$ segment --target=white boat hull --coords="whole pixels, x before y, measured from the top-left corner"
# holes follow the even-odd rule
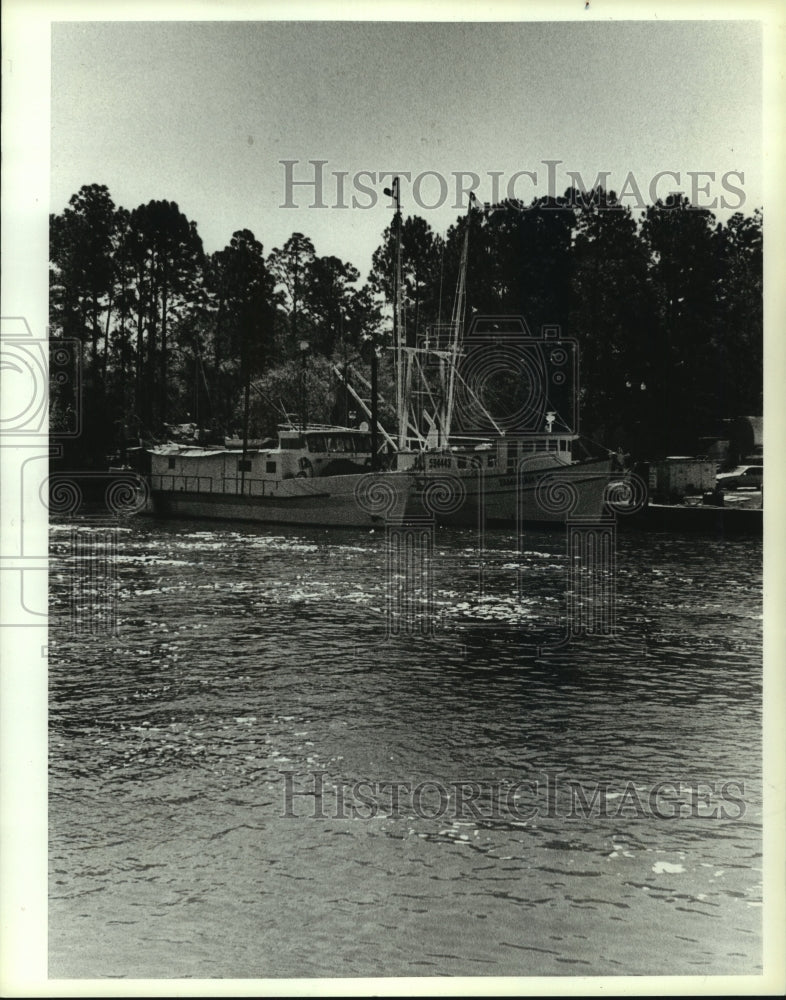
[[[516,473],[501,473],[425,474],[387,473],[288,480],[278,484],[275,491],[262,495],[156,488],[155,476],[152,493],[153,513],[167,516],[329,527],[375,527],[387,523],[400,524],[411,518],[432,518],[438,523],[460,526],[514,526],[518,524],[558,524],[574,517],[599,518],[604,514],[607,487],[611,477],[610,461],[602,461]]]
[[[584,463],[517,472],[483,472],[482,476],[475,470],[457,473],[420,475],[416,479],[407,509],[408,516],[427,516],[431,513],[441,523],[466,526],[514,526],[518,524],[544,524],[565,523],[568,518],[600,518],[606,510],[607,488],[611,478],[611,460],[604,459]]]
[[[327,527],[375,527],[387,522],[400,523],[404,517],[414,477],[401,473],[389,474],[381,473],[361,476],[349,475],[314,478],[296,478],[275,484],[276,489],[264,494],[247,494],[162,488],[161,477],[153,477],[152,489],[153,513],[163,516],[241,521],[303,526],[308,525]]]

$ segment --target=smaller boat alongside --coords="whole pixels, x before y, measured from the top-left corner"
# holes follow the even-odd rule
[[[330,527],[378,525],[385,518],[403,518],[413,479],[408,473],[372,472],[371,435],[364,429],[312,424],[302,429],[280,428],[276,447],[254,449],[207,447],[169,443],[148,450],[150,483],[154,512],[168,516],[257,521],[274,524],[311,525]]]

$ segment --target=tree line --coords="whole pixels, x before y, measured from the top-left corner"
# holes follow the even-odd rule
[[[222,250],[206,254],[195,223],[171,201],[152,201],[130,211],[115,205],[105,185],[82,186],[61,213],[50,215],[50,338],[77,340],[81,352],[84,433],[77,443],[80,462],[99,462],[126,439],[162,440],[168,424],[192,422],[220,439],[248,423],[252,438],[271,435],[287,414],[297,420],[305,407],[310,420],[347,422],[356,406],[331,374],[334,365],[367,375],[371,350],[378,351],[383,396],[391,397],[390,304],[393,298],[395,225],[385,228],[365,282],[351,262],[317,254],[311,239],[299,232],[268,252],[250,230],[239,230]],[[534,334],[546,323],[579,340],[581,431],[610,447],[622,446],[639,457],[696,449],[699,436],[715,433],[724,417],[762,413],[762,212],[733,214],[725,223],[678,195],[649,206],[639,219],[610,192],[598,188],[588,193],[569,189],[562,198],[538,198],[529,205],[508,201],[460,216],[443,237],[415,214],[401,220],[403,326],[410,344],[432,324],[450,319],[465,232],[469,226],[466,314],[523,314]],[[53,384],[50,419],[55,429],[75,404],[65,387]]]

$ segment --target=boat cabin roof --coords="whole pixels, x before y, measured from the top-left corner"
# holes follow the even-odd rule
[[[364,428],[352,428],[330,425],[309,425],[303,430],[288,428],[279,428],[277,445],[270,442],[268,447],[247,447],[246,454],[269,453],[286,451],[327,452],[368,452],[371,446],[371,438],[370,431]],[[167,442],[150,449],[154,454],[198,458],[206,458],[229,454],[234,456],[243,454],[242,446],[214,446],[210,447],[171,442]]]

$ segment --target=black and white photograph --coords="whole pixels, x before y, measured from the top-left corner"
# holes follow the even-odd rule
[[[560,0],[552,4],[293,5],[9,3],[4,13],[2,411],[3,956],[3,995],[236,995],[419,994],[780,993],[784,985],[782,505],[783,345],[782,65],[784,20],[777,4],[644,5]]]

